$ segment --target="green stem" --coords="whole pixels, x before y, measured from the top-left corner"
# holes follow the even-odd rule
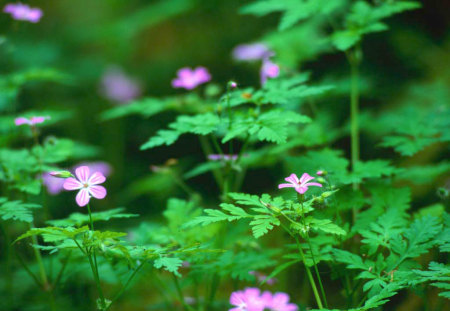
[[[205,308],[205,310],[210,310],[211,308],[212,303],[215,297],[218,287],[219,287],[220,279],[219,275],[216,273],[215,273],[212,278],[212,282],[210,292]]]
[[[63,262],[63,264],[54,282],[53,283],[53,288],[56,288],[59,283],[70,259],[72,252],[72,250],[71,250],[64,259]]]
[[[306,226],[304,218],[304,214],[303,199],[304,199],[303,195],[297,194],[298,196],[298,200],[300,201],[302,209],[301,214],[301,219],[303,223],[303,225],[305,229],[305,238],[307,242],[311,255],[316,276],[318,280],[320,289],[321,290],[321,294],[324,301],[325,306],[328,310],[328,305],[325,292],[323,286],[316,262],[311,243],[310,242],[308,231],[306,230]]]
[[[205,136],[200,135],[199,138],[201,146],[206,158],[207,158],[209,154],[213,154],[212,148],[211,147],[208,141]],[[221,190],[223,187],[223,177],[219,169],[213,169],[212,172],[217,184]]]
[[[101,306],[103,310],[106,310],[106,303],[105,299],[100,283],[100,278],[98,270],[98,266],[97,262],[95,249],[93,247],[92,252],[92,258],[89,251],[87,251],[88,258],[91,266],[92,272],[93,272],[101,302]],[[94,233],[94,227],[90,206],[90,204],[87,204],[88,213],[89,215],[90,225],[90,229],[93,235]],[[93,256],[93,261],[92,259]]]
[[[43,287],[43,285],[37,276],[33,274],[33,273],[29,268],[24,261],[17,252],[15,254],[20,263],[28,274],[29,274],[38,286],[39,287]]]
[[[351,154],[352,170],[354,171],[359,159],[360,146],[359,139],[359,78],[359,74],[360,54],[361,52],[358,46],[350,55],[349,59],[351,70],[351,135]],[[358,189],[359,185],[358,183],[353,183],[353,189]]]
[[[0,220],[0,229],[4,236],[4,241],[6,257],[5,271],[6,281],[7,283],[6,287],[7,296],[9,301],[9,305],[12,306],[13,298],[13,278],[11,268],[11,256],[14,250],[12,249],[11,244],[11,240],[7,231],[7,230],[4,225]]]
[[[120,298],[120,297],[125,291],[128,286],[139,270],[143,267],[146,262],[145,260],[143,263],[139,265],[140,266],[136,268],[128,279],[126,283],[123,285],[121,289],[112,300],[110,304],[107,306],[105,310],[108,310],[115,301]]]
[[[320,296],[317,289],[314,279],[308,266],[307,266],[305,257],[302,249],[298,239],[296,236],[295,238],[299,252],[306,269],[307,275],[311,285],[317,304],[319,308],[319,309],[323,309],[322,300],[321,302]]]
[[[316,300],[317,306],[318,304],[319,309],[323,309],[322,301],[321,300],[313,277],[309,268],[306,263],[306,259],[298,239],[285,225],[281,223],[281,225],[288,233],[290,235],[295,239],[299,252],[299,253],[304,264],[307,275],[312,289]],[[283,214],[283,215],[289,219],[289,217],[288,217]]]
[[[39,267],[39,270],[41,281],[43,285],[44,290],[48,290],[48,281],[46,273],[41,254],[39,249],[35,247],[32,247],[35,256]],[[36,235],[32,235],[31,238],[34,245],[39,245]],[[33,224],[29,224],[29,228],[30,230],[34,228]]]
[[[173,274],[173,278],[176,290],[179,297],[179,301],[183,306],[184,310],[195,311],[193,308],[186,304],[181,288],[178,280],[176,276],[174,275]]]

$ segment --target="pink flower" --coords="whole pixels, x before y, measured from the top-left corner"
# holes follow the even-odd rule
[[[268,58],[267,58],[263,60],[263,61],[260,72],[261,83],[263,86],[266,82],[268,78],[275,78],[279,76],[280,70],[279,66],[273,62]]]
[[[42,18],[43,14],[42,10],[38,8],[31,8],[27,5],[19,3],[13,4],[14,3],[9,3],[4,7],[3,12],[8,13],[12,16],[13,19],[17,20],[21,20],[28,21],[33,23],[37,23]]]
[[[316,186],[321,187],[323,186],[319,183],[312,182],[310,183],[309,181],[314,179],[315,178],[306,173],[304,173],[299,180],[296,174],[292,174],[288,177],[284,179],[290,184],[283,183],[278,186],[279,189],[289,187],[295,188],[295,189],[298,193],[303,194],[307,191],[309,186]]]
[[[298,310],[298,306],[292,303],[289,303],[289,295],[285,293],[279,292],[278,292],[272,295],[269,301],[269,299],[266,300],[268,301],[266,307],[272,311],[296,311]]]
[[[172,80],[172,86],[175,88],[184,88],[188,90],[194,89],[199,85],[207,82],[211,80],[211,75],[205,67],[198,67],[193,69],[186,67],[178,70],[176,78]]]
[[[112,67],[107,69],[102,78],[101,83],[101,94],[107,98],[115,102],[120,103],[126,103],[136,98],[141,95],[142,90],[140,85],[138,81],[126,75],[120,68],[116,67]]]
[[[80,166],[75,170],[75,174],[78,179],[72,177],[65,179],[63,186],[65,190],[79,190],[76,199],[77,204],[81,207],[86,206],[89,202],[90,198],[93,197],[98,199],[102,199],[106,196],[107,192],[103,186],[98,186],[106,180],[105,176],[100,172],[96,172],[90,175],[90,171],[88,166]]]
[[[260,290],[257,288],[247,288],[243,291],[237,291],[232,293],[230,297],[230,304],[236,307],[229,309],[229,311],[263,311],[268,301],[266,301],[266,296],[260,295]]]
[[[34,116],[29,119],[24,117],[19,117],[14,120],[15,125],[18,126],[25,124],[32,126],[36,125],[37,124],[42,123],[46,120],[51,118],[48,116]]]
[[[320,170],[316,172],[316,175],[320,175],[318,176],[323,175],[324,172],[321,170]]]

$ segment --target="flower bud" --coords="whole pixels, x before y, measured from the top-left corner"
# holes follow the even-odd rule
[[[318,177],[317,180],[319,183],[325,183],[326,181],[324,178],[320,177]]]
[[[61,178],[66,178],[73,177],[73,174],[71,172],[64,170],[60,171],[55,171],[49,172],[50,175],[54,177]]]
[[[330,196],[335,192],[333,191],[325,191],[327,192],[323,192],[321,195],[322,198],[326,198]]]
[[[230,81],[229,83],[229,87],[232,88],[236,88],[237,87],[237,83],[233,81]]]

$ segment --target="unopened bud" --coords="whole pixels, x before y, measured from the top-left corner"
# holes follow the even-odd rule
[[[326,181],[324,178],[320,177],[318,177],[317,180],[319,183],[325,183]]]
[[[321,195],[322,198],[326,198],[330,196],[335,192],[332,191],[325,191],[327,192],[323,192]]]
[[[229,87],[232,88],[236,88],[237,87],[237,83],[233,81],[230,81],[229,83]]]
[[[73,177],[73,174],[71,172],[64,170],[62,171],[55,171],[49,172],[50,175],[54,177],[61,178],[66,178]]]

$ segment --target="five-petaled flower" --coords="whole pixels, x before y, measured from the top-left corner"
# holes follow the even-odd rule
[[[211,75],[205,67],[198,67],[194,69],[189,68],[185,67],[178,70],[176,78],[172,80],[172,86],[175,88],[184,88],[188,90],[194,89],[199,85],[207,82],[211,80]]]
[[[90,171],[88,166],[79,166],[75,171],[76,178],[71,177],[66,179],[63,186],[65,190],[79,190],[76,199],[77,204],[81,207],[86,206],[89,202],[90,198],[93,197],[98,199],[102,199],[106,196],[107,192],[105,187],[98,185],[104,183],[106,179],[104,175],[100,172],[96,172],[90,175]]]
[[[315,178],[306,173],[304,173],[299,180],[296,174],[292,174],[288,177],[284,179],[289,183],[278,184],[278,188],[280,189],[288,187],[296,188],[295,189],[298,193],[303,194],[307,191],[309,186],[314,186],[321,187],[323,186],[319,183],[313,182],[309,182],[309,181],[314,179]]]
[[[13,19],[17,20],[21,20],[28,21],[33,23],[37,23],[42,18],[43,14],[42,10],[38,8],[32,8],[25,4],[18,3],[14,4],[13,3],[9,3],[4,7],[3,12],[8,13],[12,16]]]
[[[25,124],[32,126],[36,125],[37,124],[42,123],[46,120],[51,118],[48,116],[34,116],[30,118],[29,119],[24,117],[19,117],[14,120],[15,125],[18,126]]]

